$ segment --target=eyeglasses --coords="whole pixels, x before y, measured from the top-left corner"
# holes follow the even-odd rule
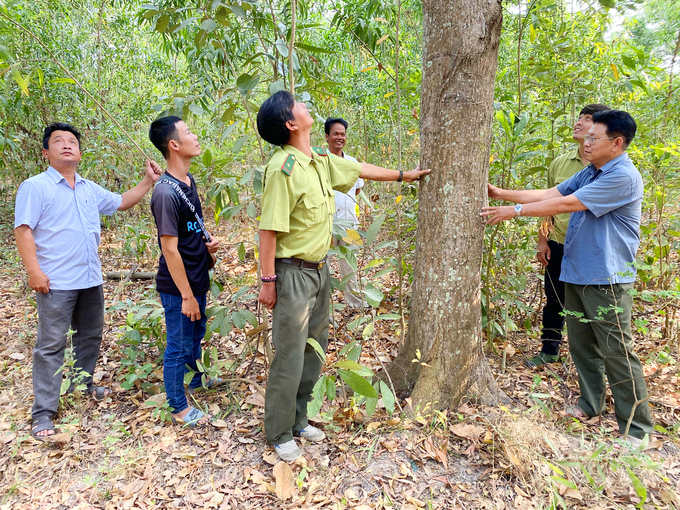
[[[617,137],[596,138],[590,135],[586,135],[584,138],[585,142],[588,142],[592,144],[599,140],[612,140],[620,137]]]

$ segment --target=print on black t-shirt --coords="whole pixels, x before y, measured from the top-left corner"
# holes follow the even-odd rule
[[[200,295],[207,292],[210,285],[208,272],[210,267],[211,259],[205,244],[205,240],[196,219],[195,215],[177,193],[169,183],[158,183],[154,189],[151,201],[151,209],[157,226],[159,247],[161,235],[166,235],[178,238],[178,249],[182,259],[188,280],[194,295]],[[161,254],[156,282],[158,291],[177,296],[182,296],[170,275],[164,256]],[[178,184],[194,206],[197,214],[202,218],[202,209],[193,177],[189,174],[191,183],[190,187],[166,172],[163,177],[174,181]]]

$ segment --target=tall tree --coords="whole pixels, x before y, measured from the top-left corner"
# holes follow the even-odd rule
[[[421,105],[421,159],[423,167],[432,169],[428,182],[424,183],[420,192],[413,293],[408,335],[402,349],[389,370],[396,386],[411,390],[414,402],[437,402],[440,407],[456,405],[462,396],[473,394],[488,400],[499,395],[483,352],[480,299],[484,230],[479,214],[486,197],[486,185],[489,165],[495,77],[502,21],[501,0],[423,0],[423,71]]]

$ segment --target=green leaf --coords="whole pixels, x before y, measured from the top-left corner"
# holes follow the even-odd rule
[[[326,374],[316,382],[312,392],[311,399],[307,404],[307,414],[310,418],[316,416],[319,412],[322,406],[323,402],[323,394],[326,389],[326,381],[325,383]]]
[[[235,16],[239,17],[243,17],[246,15],[246,11],[240,6],[236,4],[232,4],[228,6]],[[243,4],[246,5],[248,4]]]
[[[279,39],[275,41],[275,45],[278,51],[281,55],[282,57],[287,58],[289,53],[287,44],[286,43],[283,39]]]
[[[232,328],[231,317],[227,316],[225,316],[225,318],[221,321],[219,329],[221,337],[222,336],[228,336],[231,331]]]
[[[256,315],[252,312],[251,311],[246,309],[243,309],[239,311],[253,327],[257,327],[258,325],[258,319]]]
[[[188,106],[188,107],[191,112],[198,116],[204,115],[204,111],[202,107],[197,103],[193,103]]]
[[[157,21],[156,20],[155,30],[161,33],[163,33],[166,31],[169,24],[169,18],[167,14],[164,14],[159,17]]]
[[[201,27],[206,33],[209,33],[215,30],[217,26],[217,23],[212,19],[207,19],[202,22]]]
[[[256,87],[259,82],[259,76],[252,76],[246,73],[245,73],[238,77],[236,84],[239,91],[242,95],[247,96],[248,92],[252,90]]]
[[[366,398],[366,412],[368,416],[372,416],[374,413],[377,406],[378,400],[378,398]]]
[[[572,482],[563,478],[556,476],[550,476],[549,478],[558,483],[572,489],[577,490],[578,490],[576,485]]]
[[[326,396],[328,400],[332,402],[336,396],[336,392],[335,379],[331,376],[325,375],[326,383]]]
[[[236,104],[232,104],[222,115],[221,120],[226,123],[230,121],[232,119],[234,112],[236,108]]]
[[[606,8],[614,8],[615,6],[615,0],[599,0],[599,3]]]
[[[374,324],[372,321],[367,324],[362,333],[362,338],[363,340],[367,340],[373,335],[374,329]]]
[[[401,318],[402,317],[398,314],[379,314],[381,315],[376,315],[375,318],[376,320],[380,319],[381,320],[400,320]]]
[[[354,372],[342,369],[339,372],[340,377],[351,387],[354,392],[369,398],[378,398],[378,393],[368,381]]]
[[[364,367],[355,361],[349,360],[341,360],[334,364],[335,367],[340,369],[357,370],[362,370],[365,368]]]
[[[386,383],[381,380],[380,383],[380,392],[386,409],[389,414],[392,414],[395,410],[396,400],[394,395],[389,387]]]
[[[226,8],[223,6],[221,6],[217,9],[215,17],[220,24],[224,26],[228,26],[230,24],[229,23],[227,19],[228,12]]]
[[[641,481],[630,468],[626,466],[626,470],[632,482],[637,495],[641,498],[641,502],[635,508],[642,508],[647,498],[647,489]]]
[[[284,90],[285,86],[284,85],[283,79],[280,79],[270,84],[269,91],[271,95],[272,95],[279,91]]]
[[[203,155],[202,161],[203,161],[204,166],[210,166],[210,165],[212,161],[212,154],[211,152],[208,148]]]
[[[242,136],[233,144],[232,151],[235,155],[242,151],[245,145],[248,141],[251,135],[247,134]]]
[[[328,49],[319,47],[304,43],[296,42],[295,45],[296,47],[307,51],[316,53],[335,54],[336,52]]]
[[[374,241],[386,217],[386,214],[381,214],[375,219],[369,228],[366,234],[366,244],[369,245]]]
[[[237,250],[237,253],[240,260],[242,261],[245,259],[246,251],[244,243],[242,241],[239,246]]]
[[[247,322],[246,318],[243,315],[240,311],[236,310],[232,312],[231,316],[233,323],[235,327],[242,330],[245,326]]]
[[[363,290],[364,297],[365,296],[367,301],[372,307],[376,308],[380,305],[384,298],[384,294],[379,290],[373,287],[368,287]]]
[[[307,343],[313,347],[323,364],[326,360],[326,355],[324,350],[316,340],[312,338],[308,338]]]

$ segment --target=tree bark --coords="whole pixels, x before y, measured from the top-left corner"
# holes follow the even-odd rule
[[[397,386],[410,391],[414,404],[430,402],[438,408],[456,406],[463,396],[476,397],[488,403],[508,398],[498,390],[483,352],[480,297],[483,254],[484,225],[478,214],[486,198],[493,112],[494,84],[502,21],[501,0],[423,0],[423,74],[421,96],[421,167],[432,169],[429,180],[423,183],[420,192],[412,305],[407,340],[388,371]],[[414,363],[418,350],[421,362]]]

